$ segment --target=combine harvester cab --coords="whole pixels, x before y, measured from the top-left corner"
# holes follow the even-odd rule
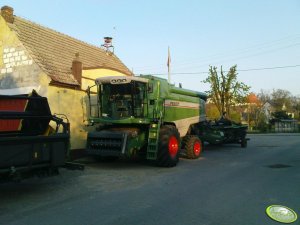
[[[59,167],[64,166],[68,155],[69,145],[69,123],[63,119],[51,114],[47,99],[38,95],[34,90],[30,95],[16,95],[12,96],[4,95],[0,95],[0,179],[21,178],[35,174],[40,175],[48,175],[57,174]],[[48,124],[55,124],[54,129]]]
[[[91,125],[96,125],[95,131],[88,133],[87,145],[86,152],[91,155],[109,158],[142,156],[149,160],[154,161],[158,166],[169,167],[175,166],[178,161],[181,148],[185,149],[187,158],[198,158],[202,150],[202,142],[196,130],[198,126],[205,121],[205,103],[207,96],[203,93],[197,92],[175,87],[167,82],[167,80],[151,76],[130,77],[120,76],[110,76],[96,79],[96,93],[91,91],[92,87],[87,90],[90,101],[90,116],[89,121]]]

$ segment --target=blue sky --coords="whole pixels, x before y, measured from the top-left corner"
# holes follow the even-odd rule
[[[251,91],[258,93],[261,89],[268,91],[275,89],[284,89],[289,91],[294,95],[300,95],[300,0],[215,0],[205,1],[197,0],[185,1],[171,0],[161,1],[153,0],[149,1],[117,0],[106,1],[86,0],[61,1],[55,0],[48,1],[18,0],[1,0],[1,6],[8,5],[14,7],[14,14],[97,46],[102,45],[104,36],[112,36],[116,55],[136,74],[159,74],[167,79],[167,58],[168,46],[170,46],[172,83],[182,83],[184,88],[202,91],[206,91],[209,87],[200,81],[205,80],[210,65],[220,67],[222,65],[224,70],[228,70],[231,66],[236,64],[239,71],[238,79],[251,86]]]

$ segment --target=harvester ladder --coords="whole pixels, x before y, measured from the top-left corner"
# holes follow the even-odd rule
[[[151,123],[150,125],[148,139],[147,155],[147,159],[150,160],[156,160],[157,158],[158,147],[159,135],[160,127],[160,123]]]

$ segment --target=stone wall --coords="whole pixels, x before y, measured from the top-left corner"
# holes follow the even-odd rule
[[[33,61],[30,56],[26,53],[24,49],[20,47],[5,46],[2,53],[3,63],[2,67],[0,69],[0,89],[8,89],[26,87],[39,86],[39,79],[37,79],[42,71],[40,69],[37,65],[33,63]]]
[[[9,28],[4,19],[0,15],[0,94],[24,94],[31,93],[32,89],[35,89],[40,95],[47,96],[47,87],[50,79],[40,68],[34,61],[20,41],[14,31]]]

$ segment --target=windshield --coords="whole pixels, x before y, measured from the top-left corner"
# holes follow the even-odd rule
[[[115,119],[133,117],[144,117],[144,110],[146,90],[146,83],[132,81],[131,83],[125,84],[102,84],[100,93],[101,109],[101,113],[103,117],[107,117]]]

